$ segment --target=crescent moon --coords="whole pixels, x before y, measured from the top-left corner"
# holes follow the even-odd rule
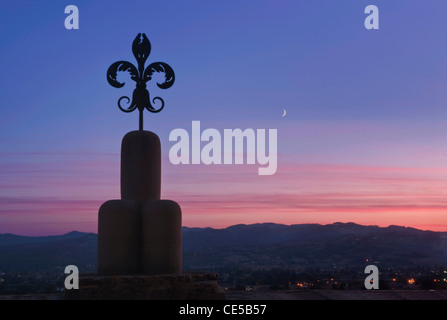
[[[285,109],[283,109],[283,113],[282,117],[284,117],[286,114],[287,113]]]

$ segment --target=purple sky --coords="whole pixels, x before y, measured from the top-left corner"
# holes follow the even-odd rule
[[[153,96],[160,95],[167,105],[160,114],[145,114],[145,128],[159,134],[163,150],[163,197],[175,200],[182,206],[184,226],[223,227],[238,223],[270,222],[287,223],[330,223],[338,221],[383,225],[393,224],[447,231],[447,90],[447,43],[445,39],[447,2],[441,0],[421,1],[411,0],[375,1],[331,0],[299,1],[171,1],[167,2],[145,1],[76,1],[80,14],[80,30],[65,30],[65,4],[46,1],[5,1],[0,4],[0,28],[2,35],[2,103],[0,121],[0,231],[31,235],[58,234],[74,230],[96,232],[98,207],[107,200],[119,198],[119,156],[121,140],[125,133],[138,128],[138,114],[123,114],[116,105],[119,96],[132,94],[133,84],[120,89],[113,88],[106,81],[106,70],[114,61],[125,60],[135,63],[130,46],[137,33],[146,33],[153,47],[147,62],[164,61],[175,70],[176,82],[169,90],[157,90],[153,83],[148,88]],[[190,131],[192,120],[200,120],[202,128],[278,129],[278,172],[272,176],[257,176],[257,166],[215,166],[171,165],[168,159],[170,131],[178,127]],[[364,29],[364,7],[373,3],[380,9],[380,30]]]

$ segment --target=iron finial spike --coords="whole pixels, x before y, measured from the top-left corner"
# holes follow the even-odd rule
[[[138,67],[131,63],[126,61],[117,61],[110,66],[107,71],[107,79],[110,85],[116,88],[122,88],[126,83],[117,81],[117,72],[122,72],[127,71],[130,75],[132,80],[136,82],[136,87],[133,92],[132,99],[126,96],[122,96],[118,101],[118,106],[121,111],[128,113],[133,111],[138,108],[139,112],[139,130],[143,131],[143,110],[146,109],[150,112],[157,113],[161,111],[164,107],[164,102],[162,98],[156,97],[152,99],[152,103],[155,103],[155,100],[159,100],[161,104],[160,108],[156,109],[152,106],[150,98],[149,92],[146,88],[146,83],[151,80],[154,72],[163,72],[165,75],[165,81],[156,85],[162,89],[166,89],[171,87],[175,80],[175,75],[173,69],[167,64],[163,62],[156,62],[152,63],[146,68],[144,68],[145,63],[151,51],[151,45],[145,34],[139,33],[132,43],[132,51],[137,62]],[[120,104],[123,99],[127,100],[128,107],[125,108]]]

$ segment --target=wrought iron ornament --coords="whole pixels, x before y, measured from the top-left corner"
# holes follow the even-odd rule
[[[130,73],[131,77],[136,83],[136,87],[133,92],[132,101],[126,95],[119,98],[118,103],[119,109],[126,113],[131,112],[138,108],[139,112],[139,130],[143,131],[143,111],[145,108],[152,113],[158,113],[164,108],[164,102],[162,98],[156,97],[152,99],[152,104],[158,99],[161,103],[161,107],[156,109],[152,106],[149,93],[146,87],[146,83],[151,80],[154,72],[163,72],[165,75],[165,81],[156,85],[162,89],[166,89],[171,87],[175,80],[175,75],[173,69],[167,64],[163,62],[157,62],[151,63],[145,70],[144,66],[151,50],[151,45],[145,34],[139,33],[133,42],[132,47],[132,51],[138,63],[138,69],[132,63],[125,61],[118,61],[114,63],[108,68],[107,77],[109,84],[116,88],[124,87],[125,83],[118,82],[116,78],[118,71],[126,71]],[[128,104],[131,101],[130,106],[125,109],[121,106],[121,100],[126,99]]]

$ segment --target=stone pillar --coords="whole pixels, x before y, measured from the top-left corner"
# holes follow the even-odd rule
[[[175,273],[182,273],[181,230],[182,225],[181,208],[176,202],[169,200],[160,200],[158,201],[146,201],[141,211],[142,217],[142,270],[144,274]]]
[[[181,236],[181,208],[176,202],[169,200],[160,200],[161,180],[161,152],[160,141],[157,135],[148,131],[132,131],[125,135],[122,141],[121,158],[121,200],[113,200],[105,202],[100,208],[98,216],[98,273],[104,275],[155,274],[169,274],[182,272]]]
[[[139,244],[141,237],[141,232],[138,227],[140,223],[141,217],[139,207],[137,203],[133,201],[121,200],[111,200],[106,202],[100,207],[98,217],[98,273],[104,275],[137,274],[140,270],[140,257]]]
[[[160,200],[161,178],[161,149],[159,137],[154,133],[147,131],[133,131],[126,134],[122,140],[121,155],[121,198],[128,200]]]

